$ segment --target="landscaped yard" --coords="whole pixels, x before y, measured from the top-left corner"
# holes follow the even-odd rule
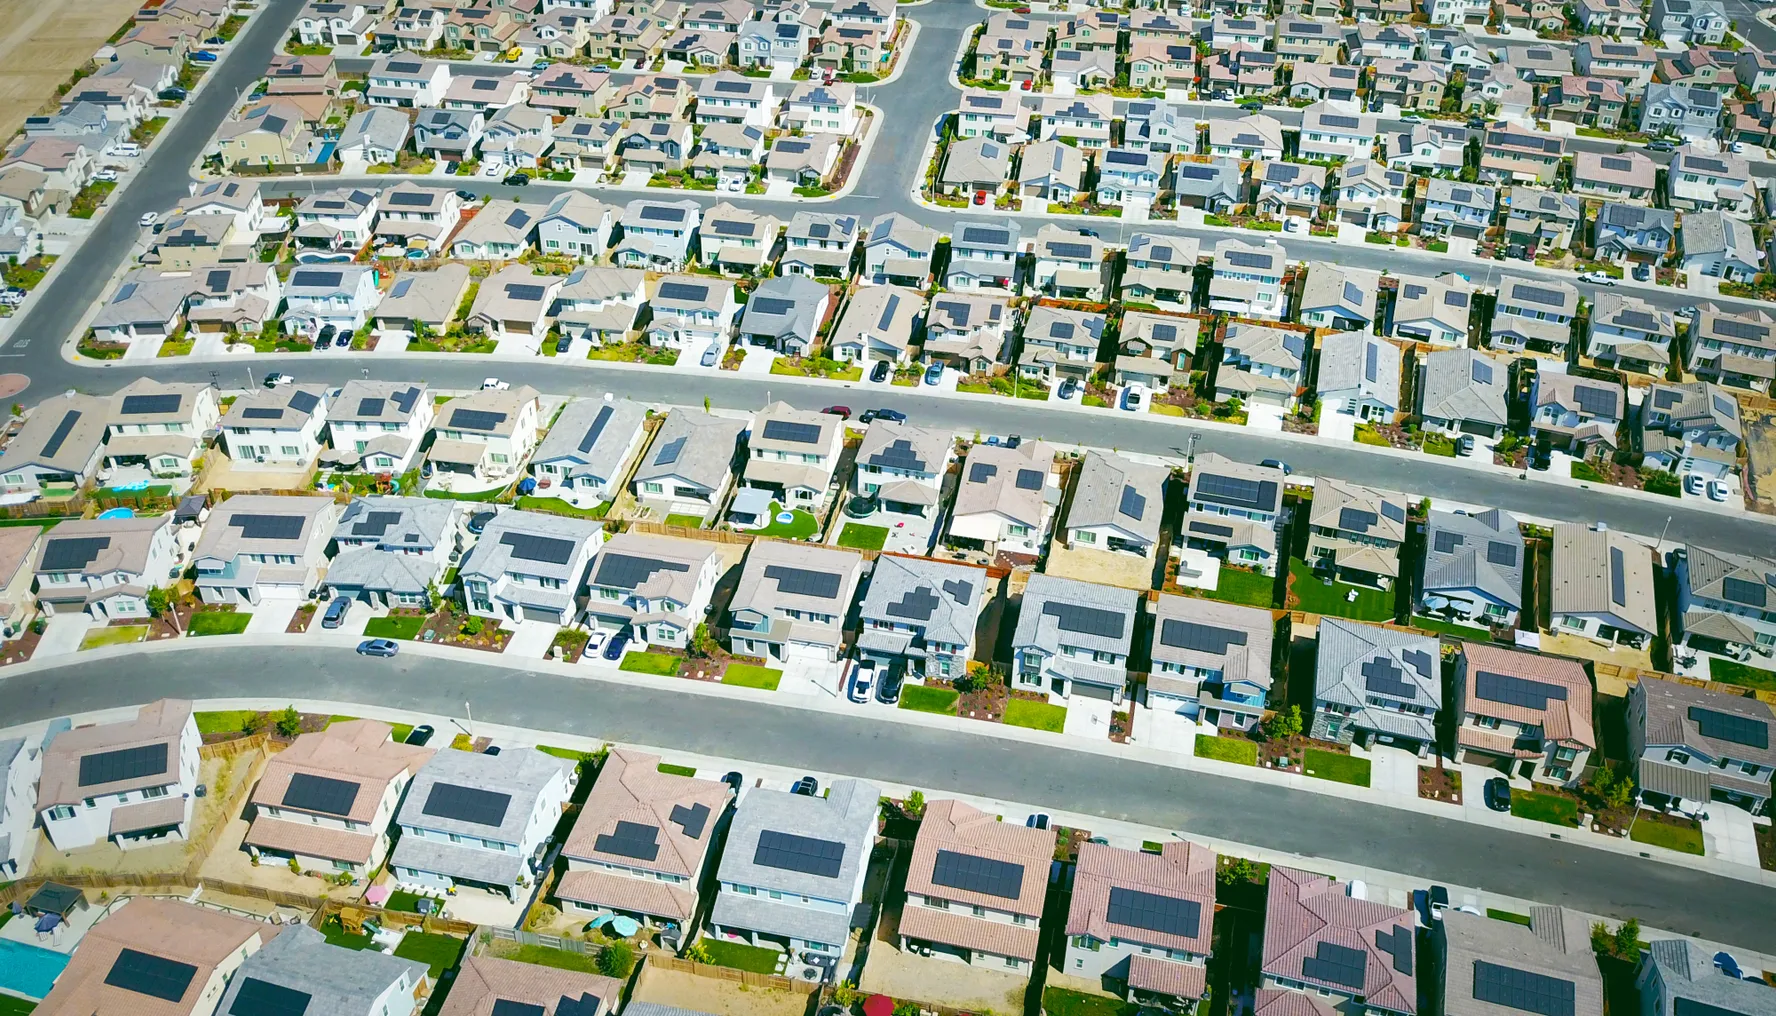
[[[1394,618],[1394,592],[1355,586],[1335,581],[1329,585],[1313,573],[1312,567],[1300,558],[1291,558],[1290,566],[1292,602],[1290,608],[1310,613],[1368,621],[1387,621]],[[1346,600],[1353,591],[1357,594],[1354,600]]]
[[[1195,740],[1194,754],[1198,757],[1213,759],[1237,764],[1256,766],[1258,751],[1257,745],[1250,741],[1198,734]]]
[[[200,734],[225,733],[241,733],[247,729],[247,724],[254,720],[260,713],[256,710],[227,710],[225,711],[200,711],[194,713],[194,718],[199,730]]]
[[[250,613],[207,611],[192,615],[189,626],[189,634],[193,637],[219,635],[233,635],[243,633],[252,617]]]
[[[1412,615],[1411,626],[1432,633],[1453,635],[1459,638],[1483,642],[1491,640],[1491,629],[1444,621],[1421,615]]]
[[[781,670],[754,665],[742,664],[731,664],[726,667],[722,679],[723,683],[745,687],[774,691],[778,688],[782,674]]]
[[[841,547],[860,550],[880,550],[884,547],[889,531],[886,527],[863,525],[856,523],[847,523],[841,531],[837,543]]]
[[[1776,691],[1776,671],[1751,666],[1734,661],[1711,657],[1709,661],[1709,671],[1711,680],[1742,686],[1764,691]]]
[[[366,624],[363,635],[368,638],[383,638],[395,640],[410,640],[416,637],[426,622],[425,616],[415,616],[407,615],[371,618]]]
[[[1304,773],[1312,777],[1369,788],[1371,777],[1371,762],[1366,759],[1308,747],[1304,753]]]
[[[517,508],[579,518],[599,520],[605,518],[611,502],[603,502],[591,509],[577,507],[565,500],[559,498],[528,495],[518,497],[514,503]]]
[[[132,625],[128,626],[90,628],[85,634],[78,649],[83,650],[107,646],[135,643],[144,640],[148,633],[148,627],[144,625]]]
[[[770,508],[772,521],[770,525],[753,531],[754,535],[796,540],[808,540],[819,530],[819,520],[811,513],[802,509],[795,509],[791,511],[793,518],[787,523],[779,521],[777,517],[785,509],[778,502],[772,501]]]
[[[679,657],[656,653],[640,652],[629,652],[622,660],[619,670],[664,676],[677,675],[681,661]]]
[[[420,898],[417,894],[405,891],[397,890],[391,893],[384,905],[384,909],[409,913],[418,913],[418,902]]]
[[[591,974],[599,973],[595,958],[591,955],[533,945],[520,945],[508,952],[501,950],[504,957],[519,962]]]
[[[446,935],[408,930],[395,950],[395,956],[429,964],[431,978],[435,983],[443,972],[455,966],[465,946],[465,940]]]
[[[1699,826],[1641,818],[1634,822],[1630,831],[1630,837],[1633,841],[1699,856],[1705,853],[1703,835]]]
[[[657,771],[664,774],[694,777],[697,771],[695,767],[691,767],[662,762],[656,766]]]
[[[947,715],[955,715],[960,693],[953,689],[909,684],[903,687],[898,708]]]
[[[751,946],[742,943],[705,939],[701,943],[707,952],[712,964],[768,975],[777,973],[778,959],[784,955],[779,951]]]
[[[1225,602],[1270,609],[1274,598],[1275,578],[1258,573],[1234,568],[1222,567],[1217,574],[1217,588],[1207,594],[1213,598]]]
[[[691,528],[701,528],[703,523],[702,517],[688,514],[669,514],[664,521],[665,526],[679,526]]]
[[[1055,986],[1045,986],[1042,998],[1042,1009],[1046,1016],[1131,1016],[1139,1007],[1116,998],[1085,993]]]
[[[1012,698],[1007,701],[1003,720],[1004,724],[1062,733],[1067,711],[1065,707],[1030,699]]]
[[[497,487],[490,490],[471,492],[453,492],[429,488],[424,491],[425,497],[440,499],[447,499],[468,502],[490,502],[495,501],[506,492],[506,487]]]
[[[326,920],[321,929],[325,940],[330,944],[344,948],[358,950],[369,948],[373,942],[371,936],[364,934],[351,934],[346,932],[337,916]]]
[[[1578,806],[1576,800],[1551,794],[1513,789],[1511,797],[1511,813],[1517,817],[1575,828],[1578,824]]]

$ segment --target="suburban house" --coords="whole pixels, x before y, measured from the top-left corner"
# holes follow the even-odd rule
[[[1368,899],[1365,887],[1278,865],[1271,868],[1255,1012],[1260,1014],[1329,1013],[1357,1003],[1378,1016],[1413,1016],[1418,1010],[1415,970],[1416,934],[1414,912]],[[1436,658],[1436,643],[1432,640],[1429,652]]]
[[[794,961],[833,970],[848,950],[854,910],[864,905],[865,880],[876,837],[881,788],[864,781],[835,779],[822,796],[809,796],[776,789],[752,788],[738,806],[729,825],[718,872],[719,890],[710,912],[708,933],[714,937],[766,948],[781,947]]]
[[[1502,768],[1508,775],[1560,786],[1576,785],[1598,743],[1592,718],[1593,687],[1584,667],[1574,660],[1511,650],[1489,644],[1463,641],[1456,655],[1454,689],[1458,716],[1456,760]]]
[[[1760,663],[1776,653],[1776,612],[1771,609],[1776,600],[1776,559],[1687,545],[1670,556],[1677,594],[1673,643],[1692,652],[1727,657],[1742,663],[1752,662],[1754,653]]]
[[[952,510],[947,537],[950,541],[964,541],[990,554],[1006,553],[1037,558],[1046,542],[1049,528],[1062,495],[1055,474],[1055,451],[1050,444],[1037,440],[1020,442],[1015,446],[977,442],[968,449]]]
[[[1674,248],[1677,232],[1675,213],[1667,209],[1656,209],[1620,203],[1606,203],[1594,218],[1593,239],[1598,257],[1618,263],[1661,265]]]
[[[1776,324],[1764,311],[1750,310],[1743,314],[1731,313],[1704,302],[1692,320],[1688,344],[1688,367],[1701,379],[1726,387],[1764,394],[1771,390],[1771,379],[1776,376]]]
[[[555,892],[576,913],[623,915],[659,932],[670,948],[685,944],[699,907],[699,888],[709,850],[726,818],[734,792],[726,784],[662,770],[660,757],[625,748],[612,748],[560,852],[567,865]]]
[[[1034,270],[1031,283],[1049,295],[1064,299],[1073,299],[1097,302],[1104,298],[1107,273],[1104,262],[1105,248],[1100,240],[1049,224],[1042,227],[1033,240]]]
[[[1207,162],[1182,162],[1173,171],[1172,187],[1174,199],[1178,206],[1219,213],[1242,201],[1245,187],[1243,170],[1237,157],[1216,157]],[[1166,236],[1163,242],[1180,246],[1186,243],[1194,246],[1197,242],[1194,238]]]
[[[1574,237],[1581,235],[1582,205],[1581,200],[1571,194],[1524,186],[1513,186],[1507,191],[1504,227],[1505,237],[1510,243],[1523,245],[1530,254],[1544,247],[1559,249],[1570,247]]]
[[[1305,558],[1315,570],[1328,572],[1338,581],[1388,590],[1399,576],[1399,554],[1406,537],[1408,500],[1399,493],[1353,484],[1335,477],[1321,477],[1316,484],[1308,520],[1310,526]]]
[[[1229,322],[1225,329],[1221,364],[1215,379],[1217,403],[1238,399],[1244,402],[1258,402],[1287,409],[1293,408],[1302,383],[1302,369],[1311,335],[1305,332],[1242,322]]]
[[[431,989],[429,964],[372,949],[356,950],[333,944],[319,931],[304,924],[285,928],[244,961],[228,985],[216,1007],[216,1012],[251,1011],[274,1003],[273,999],[316,1007],[317,1011],[353,1016],[408,1016],[422,1009],[422,1000]]]
[[[941,363],[965,375],[987,374],[1006,361],[1009,351],[1009,340],[1018,315],[1005,296],[988,293],[939,294],[928,309],[925,324],[926,332],[921,351],[927,363]]]
[[[1101,204],[1116,204],[1136,214],[1156,203],[1167,178],[1168,152],[1114,147],[1100,153],[1097,160],[1096,200]]]
[[[325,417],[332,436],[332,456],[338,463],[373,473],[403,474],[415,466],[419,445],[434,423],[435,411],[430,393],[424,383],[353,380],[343,385]]]
[[[1341,744],[1390,745],[1423,755],[1437,750],[1437,722],[1443,699],[1439,643],[1433,637],[1323,616],[1319,627],[1311,737]]]
[[[299,246],[355,250],[371,239],[371,228],[380,204],[380,192],[355,189],[337,189],[310,193],[299,201],[295,208],[295,228],[290,237]]]
[[[1063,972],[1072,977],[1093,978],[1133,1003],[1159,1005],[1184,1011],[1208,995],[1206,963],[1211,952],[1218,855],[1214,850],[1188,840],[1174,840],[1155,851],[1136,851],[1093,842],[1079,847],[1067,922]]]
[[[430,271],[401,272],[397,274],[389,291],[375,307],[375,327],[381,342],[405,344],[409,340],[425,335],[438,336],[447,330],[468,292],[471,274],[468,265],[450,261]]]
[[[1631,151],[1618,155],[1611,155],[1583,151],[1575,152],[1572,176],[1572,193],[1633,204],[1650,204],[1653,193],[1657,169],[1652,160],[1642,153]]]
[[[906,877],[905,898],[898,927],[900,948],[992,969],[1028,972],[1036,960],[1043,907],[1054,848],[1052,832],[999,821],[998,817],[951,798],[930,802],[920,825]]]
[[[1576,315],[1579,301],[1578,291],[1571,283],[1556,279],[1528,279],[1503,274],[1500,278],[1490,334],[1490,344],[1494,349],[1564,360],[1571,337],[1571,322]]]
[[[1682,228],[1683,256],[1681,266],[1684,271],[1736,282],[1747,282],[1764,269],[1767,254],[1758,247],[1752,227],[1742,219],[1717,211],[1699,211],[1685,215]],[[1674,213],[1666,211],[1667,218]]]
[[[531,620],[560,625],[572,623],[584,605],[581,590],[590,560],[605,541],[603,522],[517,510],[497,512],[462,561],[459,576],[470,613],[499,622]]]
[[[178,539],[171,515],[118,518],[67,518],[44,532],[35,566],[36,599],[45,616],[85,612],[93,621],[103,625],[119,619],[149,619],[148,592],[155,587],[175,585],[183,569]]]
[[[36,795],[42,764],[41,743],[34,738],[29,745],[24,737],[0,738],[0,875],[9,879],[19,879],[31,869],[39,841],[36,835]],[[18,542],[16,537],[9,542]]]
[[[1448,622],[1493,628],[1514,628],[1522,605],[1526,555],[1523,537],[1514,516],[1495,508],[1475,514],[1462,511],[1432,510],[1427,517],[1425,557],[1415,611]]]
[[[1757,187],[1746,159],[1728,152],[1705,153],[1687,145],[1672,155],[1667,177],[1670,204],[1673,208],[1684,211],[1722,211],[1748,220],[1754,213]]]
[[[1538,372],[1530,397],[1530,429],[1535,438],[1578,457],[1609,454],[1619,447],[1618,426],[1626,416],[1627,404],[1625,393],[1620,385],[1564,373]]]
[[[298,266],[289,274],[284,287],[284,307],[280,331],[314,337],[330,325],[338,333],[353,332],[365,326],[381,296],[379,289],[379,269],[363,265],[332,265],[328,266]]]
[[[333,723],[323,731],[300,734],[290,746],[273,756],[252,792],[252,822],[242,843],[277,862],[295,860],[304,870],[325,873],[343,871],[360,878],[381,865],[390,848],[389,825],[415,774],[437,751],[391,740],[391,725],[378,720],[356,719]]]
[[[76,1013],[156,1011],[180,1015],[222,1012],[218,1005],[231,977],[238,973],[245,960],[288,929],[283,926],[179,900],[148,896],[126,896],[86,932],[48,993],[35,1007],[47,1016],[69,1016]]]
[[[29,412],[23,425],[0,452],[0,478],[8,495],[27,493],[43,496],[71,497],[95,476],[104,453],[110,400],[104,397],[78,394],[72,390],[43,400]]]
[[[447,499],[391,496],[357,497],[347,505],[334,535],[338,553],[329,566],[325,583],[333,595],[359,600],[375,607],[414,607],[429,610],[437,607],[432,590],[444,588],[446,574],[462,551],[461,521],[464,514],[457,503]]]
[[[1693,816],[1714,802],[1722,802],[1758,814],[1767,811],[1776,764],[1776,749],[1771,748],[1771,729],[1776,726],[1776,708],[1757,699],[1648,675],[1629,689],[1626,721],[1629,753],[1635,761],[1636,779],[1644,803]]]
[[[844,443],[845,431],[842,419],[830,414],[797,409],[779,400],[755,413],[748,442],[749,457],[743,475],[746,486],[770,490],[783,510],[798,509],[819,512],[824,508]]]
[[[868,237],[865,243],[864,266],[860,281],[878,285],[894,283],[923,289],[931,277],[931,258],[938,236],[936,231],[895,213],[886,213],[871,221],[868,226]]]
[[[1560,999],[1563,1011],[1570,1000],[1573,1016],[1603,1016],[1604,983],[1590,945],[1590,925],[1581,914],[1555,906],[1531,906],[1526,920],[1509,923],[1449,908],[1441,909],[1442,951],[1435,961],[1444,981],[1439,990],[1446,1010],[1481,1016],[1513,1016],[1529,998],[1519,992],[1538,989]]]
[[[1693,141],[1705,141],[1714,137],[1719,128],[1722,111],[1722,93],[1710,88],[1673,84],[1654,83],[1646,85],[1641,107],[1639,126],[1643,133],[1658,135],[1674,135]]]
[[[734,285],[725,279],[713,280],[706,276],[688,275],[671,275],[661,278],[648,302],[653,314],[645,332],[648,343],[657,348],[690,349],[711,346],[724,348],[739,308]]]
[[[1012,151],[1006,144],[989,137],[959,139],[948,146],[937,182],[946,195],[996,195],[1004,183],[1010,168]]]
[[[612,253],[613,264],[628,268],[640,268],[658,271],[683,271],[689,260],[691,239],[701,221],[701,206],[691,201],[674,202],[638,199],[627,204],[619,222],[623,230],[623,237]]]
[[[587,577],[586,623],[594,630],[611,633],[627,629],[639,648],[660,645],[683,650],[705,617],[716,584],[726,568],[721,557],[709,543],[625,531],[607,541],[595,557]]]
[[[678,408],[669,413],[633,478],[633,494],[643,504],[664,505],[668,513],[693,513],[703,517],[719,503],[730,481],[737,441],[748,424],[744,421],[715,416],[690,409]]]
[[[1252,170],[1253,183],[1256,187],[1256,209],[1259,213],[1276,218],[1292,215],[1313,219],[1318,218],[1328,189],[1327,170],[1324,166],[1279,162],[1254,163]]]
[[[1409,216],[1404,200],[1407,186],[1412,178],[1406,171],[1390,167],[1383,161],[1364,158],[1346,163],[1341,169],[1337,188],[1333,195],[1338,221],[1362,225],[1371,230],[1388,231],[1396,230]]]
[[[799,274],[813,277],[848,279],[859,240],[860,220],[854,216],[815,212],[797,211],[783,231],[786,246],[779,263],[779,271],[784,274]]]
[[[532,248],[538,221],[546,212],[546,206],[499,199],[489,201],[450,238],[450,255],[456,259],[494,261],[515,259]],[[504,270],[528,274],[528,265],[507,265]]]
[[[395,817],[402,833],[387,866],[395,884],[410,893],[441,898],[474,888],[515,902],[547,871],[543,866],[551,837],[579,779],[575,763],[532,748],[511,748],[499,754],[441,749],[417,772]]]
[[[1650,943],[1637,975],[1636,984],[1648,1009],[1657,1007],[1659,1011],[1673,1011],[1705,1005],[1731,1012],[1756,1011],[1770,1000],[1759,992],[1766,990],[1756,982],[1744,977],[1734,978],[1711,960],[1699,942],[1693,944],[1680,938]]]
[[[1129,239],[1121,285],[1124,300],[1154,303],[1163,310],[1189,311],[1194,302],[1194,275],[1199,259],[1198,243],[1194,238],[1162,236],[1135,232]],[[1226,182],[1229,201],[1237,200],[1243,189],[1243,176],[1238,163],[1230,160],[1218,160],[1206,167],[1222,174]],[[1186,164],[1179,169],[1181,184],[1185,174],[1194,164]],[[1180,191],[1179,200],[1184,201],[1186,196]]]
[[[1371,155],[1375,140],[1376,126],[1374,117],[1352,114],[1335,102],[1322,100],[1303,109],[1299,153],[1305,158],[1335,160],[1367,159]]]
[[[929,677],[947,680],[963,674],[975,648],[976,627],[986,599],[993,594],[988,579],[979,567],[953,562],[886,554],[877,559],[860,610],[860,627],[856,648],[859,660],[873,662],[892,687],[905,678],[920,682]]]
[[[1087,452],[1078,473],[1065,527],[1065,538],[1070,548],[1129,554],[1151,559],[1157,546],[1165,487],[1170,475],[1168,467],[1135,462],[1122,456],[1094,450]]]
[[[1277,544],[1276,523],[1281,513],[1285,475],[1280,468],[1233,461],[1215,453],[1205,453],[1193,463],[1187,497],[1187,511],[1181,541],[1190,548],[1207,551],[1223,559],[1226,564],[1254,570],[1267,576],[1277,573]]]
[[[408,142],[411,124],[407,117],[394,109],[375,107],[355,113],[348,121],[341,135],[335,151],[342,161],[349,160],[369,165],[394,165]]]
[[[741,341],[749,345],[771,348],[792,356],[804,356],[813,348],[832,302],[832,289],[828,286],[801,275],[771,276],[756,287],[741,313],[738,332]]]
[[[758,274],[768,271],[783,226],[775,216],[743,210],[725,202],[708,209],[700,235],[700,258],[704,265],[717,268],[725,273],[744,274]]]
[[[497,1011],[554,1013],[558,1016],[609,1016],[622,993],[624,982],[603,975],[553,968],[542,969],[531,963],[499,958],[487,953],[479,954],[465,953],[452,980],[449,992],[437,1016],[479,1016]]]
[[[1636,296],[1601,291],[1596,294],[1592,309],[1586,351],[1601,366],[1663,377],[1671,358],[1670,346],[1676,339],[1674,316]]]
[[[924,295],[920,292],[893,285],[860,288],[852,295],[841,318],[829,338],[828,346],[834,359],[861,365],[884,361],[899,365],[912,361],[912,342],[924,305]]]
[[[862,572],[862,557],[855,552],[806,544],[758,540],[750,546],[728,613],[728,640],[731,653],[782,662],[802,660],[837,662],[843,642],[846,618]]]
[[[1480,180],[1491,183],[1534,184],[1550,186],[1555,182],[1558,169],[1566,153],[1564,142],[1560,137],[1529,131],[1513,126],[1510,121],[1500,120],[1489,125],[1485,130],[1479,172]]]
[[[983,224],[959,223],[952,233],[950,260],[945,282],[947,289],[970,290],[985,288],[1011,290],[1017,280],[1017,259],[1021,251],[1020,226],[1014,221],[1008,220],[1002,224]]]
[[[285,600],[310,598],[320,585],[326,562],[325,553],[343,511],[330,496],[235,495],[211,509],[192,554],[197,592],[205,604],[257,605],[264,599]]]
[[[1552,557],[1551,630],[1560,634],[1583,637],[1602,644],[1644,648],[1658,632],[1657,608],[1655,604],[1653,554],[1649,547],[1634,537],[1606,528],[1603,524],[1559,523],[1553,526],[1554,545]]]
[[[519,472],[537,444],[540,425],[540,397],[535,390],[523,384],[516,388],[479,390],[453,400],[437,413],[433,426],[434,439],[425,456],[437,479],[459,482],[469,489],[482,489],[508,480]]]
[[[626,400],[574,399],[565,405],[531,455],[531,469],[541,496],[553,496],[582,507],[610,501],[617,497],[622,471],[642,443],[647,412],[642,405]]]
[[[630,338],[629,331],[639,315],[644,300],[646,272],[642,270],[596,266],[582,266],[568,274],[556,292],[553,312],[558,330],[564,336],[587,339],[593,346],[601,346],[606,342],[622,343]]]
[[[1477,184],[1467,184],[1440,178],[1427,180],[1423,195],[1423,206],[1419,213],[1418,222],[1434,227],[1435,233],[1476,240],[1493,226],[1498,194],[1494,187]]]
[[[1161,593],[1154,606],[1150,657],[1153,665],[1147,681],[1146,704],[1157,712],[1174,714],[1224,730],[1249,731],[1261,720],[1273,681],[1272,657],[1275,625],[1268,610],[1206,599]]]
[[[1407,275],[1397,276],[1394,307],[1391,317],[1392,334],[1397,337],[1441,347],[1465,347],[1468,338],[1473,294],[1470,285],[1458,274],[1446,273],[1435,278]]]
[[[1388,341],[1370,334],[1366,328],[1361,331],[1343,331],[1324,337],[1321,342],[1319,375],[1317,389],[1323,403],[1338,402],[1338,411],[1366,421],[1392,424],[1400,410],[1401,372],[1402,355],[1399,347]]]
[[[1140,599],[1135,591],[1043,574],[1032,575],[1024,592],[1013,637],[1014,687],[1021,690],[1042,692],[1063,699],[1076,695],[1122,704]]]
[[[1096,369],[1099,349],[1108,328],[1108,321],[1102,314],[1058,306],[1038,304],[1031,307],[1023,330],[1022,347],[1017,366],[1021,376],[1052,383],[1066,377],[1084,383]]]
[[[376,241],[412,250],[422,250],[435,254],[441,251],[444,243],[454,230],[461,218],[461,199],[455,192],[403,183],[384,193],[380,213],[375,228]]]
[[[133,720],[52,731],[43,749],[35,810],[55,850],[70,851],[107,841],[124,850],[189,837],[200,765],[198,750],[201,740],[189,700],[161,699],[141,707]]]
[[[1287,260],[1282,247],[1274,242],[1251,244],[1235,238],[1218,241],[1214,250],[1214,269],[1209,289],[1210,309],[1238,316],[1282,320],[1287,298],[1282,286]]]
[[[955,439],[952,433],[878,418],[869,424],[856,453],[853,477],[854,492],[861,496],[878,498],[887,513],[931,517],[937,511],[944,479],[954,454]]]

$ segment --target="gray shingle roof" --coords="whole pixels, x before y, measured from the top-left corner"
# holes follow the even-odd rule
[[[616,478],[631,442],[646,418],[646,409],[639,404],[625,400],[604,401],[591,399],[572,400],[564,409],[532,454],[532,464],[547,462],[568,466],[569,477],[587,476],[601,483]]]
[[[215,1011],[228,1014],[252,980],[300,991],[309,997],[306,1012],[339,1016],[375,1016],[374,1002],[403,976],[410,992],[429,974],[427,964],[372,950],[354,950],[331,945],[319,931],[303,925],[285,928],[240,965]]]
[[[1514,517],[1498,508],[1475,515],[1438,511],[1429,513],[1422,589],[1428,594],[1441,590],[1476,588],[1513,609],[1520,609],[1524,551],[1523,540]],[[1494,544],[1507,549],[1495,549]]]
[[[1508,386],[1508,373],[1506,365],[1471,349],[1434,350],[1427,356],[1420,405],[1421,415],[1453,420],[1466,420],[1502,426],[1508,423],[1506,397]]]
[[[718,489],[726,482],[738,437],[747,426],[746,422],[681,408],[670,413],[646,453],[634,479],[638,483],[661,478],[677,476],[712,490]]]
[[[1116,526],[1152,543],[1158,540],[1168,469],[1162,466],[1137,463],[1120,456],[1091,451],[1085,457],[1067,520],[1068,528]]]
[[[1348,707],[1350,720],[1359,726],[1427,739],[1434,738],[1434,718],[1443,701],[1439,644],[1431,637],[1325,617],[1320,623],[1316,667],[1315,699]],[[1424,715],[1409,714],[1370,705],[1370,699],[1378,695],[1391,701],[1405,702],[1428,710]],[[1369,675],[1386,673],[1396,680],[1385,682]],[[1380,692],[1379,687],[1395,688],[1396,692]]]
[[[1023,597],[1013,641],[1014,647],[1038,646],[1050,653],[1057,653],[1062,644],[1090,650],[1111,652],[1125,657],[1129,654],[1138,610],[1139,594],[1133,591],[1044,574],[1031,575]],[[1060,614],[1070,607],[1082,607],[1118,614],[1122,623],[1102,629],[1104,634],[1070,628],[1063,633]]]
[[[483,578],[490,582],[495,581],[510,569],[528,575],[564,580],[568,594],[576,592],[581,575],[569,573],[581,545],[603,531],[603,523],[561,516],[511,509],[499,513],[487,526],[464,560],[459,573],[462,578]],[[566,540],[575,544],[575,551],[566,562],[558,564],[546,560],[514,559],[514,543],[524,537],[539,537],[552,540]]]
[[[987,574],[980,568],[923,558],[883,555],[876,561],[860,611],[863,620],[880,620],[922,627],[926,641],[968,646],[973,643],[979,616],[990,591]],[[923,604],[930,604],[930,612],[923,617],[917,616]]]
[[[1699,946],[1680,939],[1667,939],[1650,943],[1648,962],[1653,966],[1673,998],[1687,998],[1746,1016],[1771,1016],[1776,1013],[1776,993],[1766,985],[1728,977],[1713,967],[1711,959]]]
[[[823,798],[759,788],[749,790],[732,817],[719,870],[720,881],[846,904],[858,902],[853,895],[859,871],[867,864],[875,836],[880,787],[848,778],[834,781]],[[780,833],[838,844],[842,851],[834,872],[800,871],[782,864],[795,862],[774,852],[769,833]],[[728,924],[721,915],[722,903],[717,901],[715,919],[717,924]],[[783,909],[805,909],[782,904]],[[724,891],[722,900],[733,895]]]
[[[1445,970],[1445,1010],[1449,1016],[1519,1016],[1525,1010],[1475,997],[1476,964],[1485,963],[1564,982],[1573,988],[1572,1016],[1601,1016],[1603,1009],[1603,986],[1598,966],[1590,951],[1587,924],[1577,913],[1556,907],[1540,906],[1531,909],[1529,927],[1448,909],[1443,914],[1443,929],[1447,936],[1447,964]]]

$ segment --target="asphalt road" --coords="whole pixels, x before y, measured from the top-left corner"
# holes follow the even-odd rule
[[[1570,907],[1767,952],[1776,952],[1776,889],[1678,866],[1484,826],[1388,809],[1297,790],[1000,739],[832,714],[812,715],[800,710],[520,671],[494,673],[477,664],[414,656],[368,662],[347,650],[228,647],[157,653],[86,663],[0,680],[0,715],[19,723],[164,697],[302,697],[456,716],[467,701],[478,720],[812,770],[891,780],[925,789],[928,794],[959,792],[1129,821],[1398,872]]]

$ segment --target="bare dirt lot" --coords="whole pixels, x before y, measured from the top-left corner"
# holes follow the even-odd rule
[[[1748,455],[1746,470],[1747,491],[1746,502],[1750,510],[1776,515],[1776,412],[1746,415],[1745,439]]]
[[[783,990],[747,987],[730,981],[660,968],[648,964],[637,983],[632,999],[724,1016],[803,1016],[809,1009],[808,996]]]
[[[0,141],[11,138],[27,117],[54,97],[55,88],[87,61],[140,6],[140,0],[81,0],[77,3],[45,3],[40,0],[0,0],[0,21],[4,34],[0,36]]]

